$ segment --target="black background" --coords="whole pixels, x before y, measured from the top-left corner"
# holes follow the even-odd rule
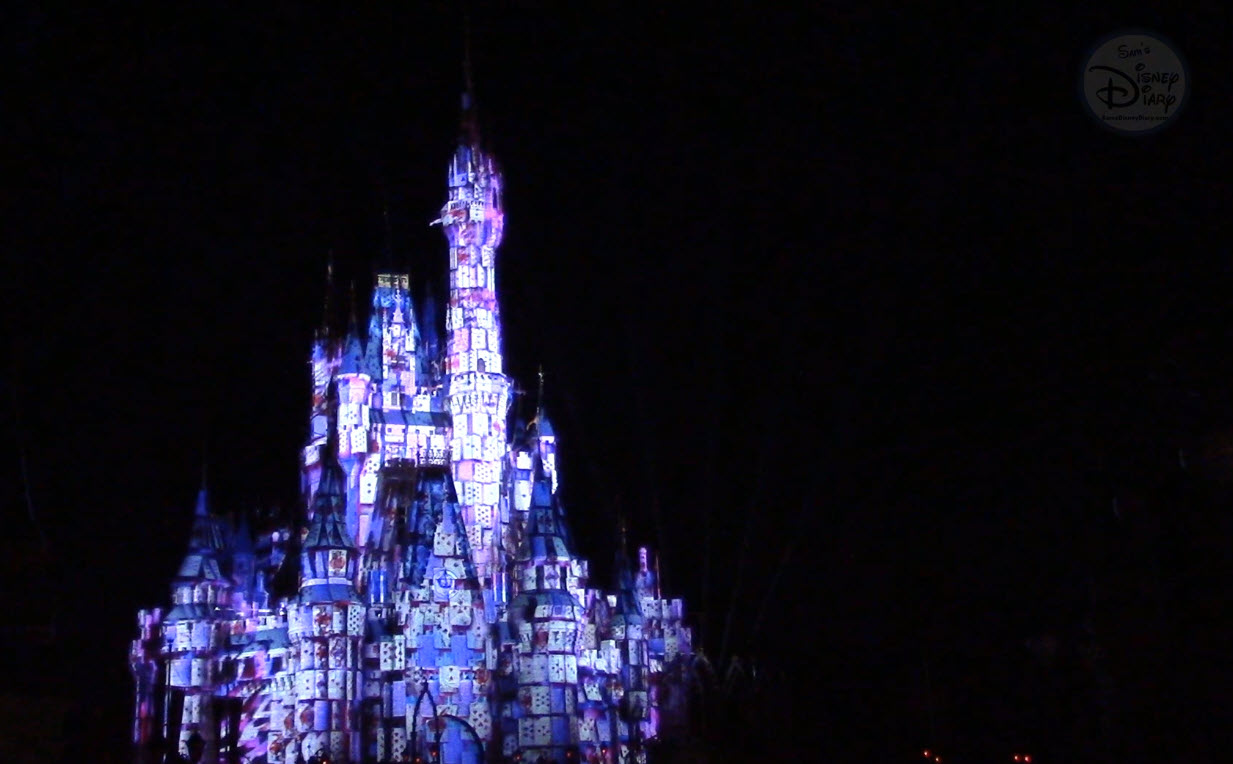
[[[508,367],[530,392],[541,362],[563,456],[563,489],[580,552],[607,576],[617,512],[629,515],[634,541],[664,547],[664,583],[687,598],[708,656],[756,661],[784,705],[754,709],[742,739],[796,740],[807,754],[856,761],[918,760],[920,746],[941,746],[951,760],[1000,760],[1027,749],[1040,761],[1212,761],[1229,746],[1223,586],[1229,580],[1233,311],[1229,310],[1230,16],[1217,2],[1164,11],[1126,3],[966,12],[823,4],[794,14],[750,3],[699,12],[571,3],[535,13],[477,4],[471,16],[480,123],[506,174],[507,233],[498,265]],[[41,644],[10,628],[13,692],[66,697],[90,750],[123,750],[131,699],[124,659],[137,608],[162,605],[186,537],[203,458],[217,509],[295,508],[308,398],[307,343],[320,318],[327,251],[364,298],[386,240],[381,210],[388,205],[394,257],[441,294],[446,249],[435,219],[457,126],[462,24],[453,3],[335,9],[277,2],[141,9],[16,10],[4,30],[15,83],[5,100],[6,322],[12,344],[5,376],[5,503],[14,624],[55,622],[56,638]],[[1175,124],[1147,139],[1104,132],[1083,112],[1074,83],[1087,48],[1121,26],[1154,28],[1174,41],[1190,63],[1191,98]]]

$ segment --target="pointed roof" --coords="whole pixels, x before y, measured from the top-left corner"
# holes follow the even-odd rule
[[[555,430],[550,420],[542,408],[537,413],[536,417],[531,424],[535,431],[535,437],[540,438],[555,438]]]
[[[420,325],[420,333],[426,344],[433,345],[435,350],[440,343],[440,335],[437,320],[437,302],[434,290],[430,282],[425,288],[424,300],[417,318]]]
[[[300,532],[292,532],[287,542],[286,552],[278,563],[277,568],[270,577],[270,594],[274,597],[290,597],[298,593],[300,577],[302,568],[301,549],[302,549]]]
[[[333,290],[333,278],[334,274],[333,253],[331,249],[328,254],[326,274],[326,282],[323,303],[323,315],[320,333],[322,337],[329,337],[331,330],[331,298]]]
[[[418,316],[415,317],[415,322],[418,326],[417,333],[419,340],[416,346],[417,368],[417,374],[427,379],[431,374],[431,363],[436,360],[441,347],[441,339],[437,324],[436,315],[437,306],[435,296],[430,283],[426,288],[423,302]]]
[[[459,136],[449,173],[449,187],[456,188],[475,184],[478,176],[488,176],[488,180],[479,181],[480,185],[491,183],[493,176],[497,176],[496,164],[491,156],[484,148],[479,127],[477,104],[471,71],[469,23],[464,23],[463,94],[462,92]]]
[[[321,477],[313,501],[313,516],[303,543],[303,549],[322,548],[351,548],[353,545],[346,530],[345,522],[346,492],[346,480],[344,472],[337,462],[336,445],[327,446]],[[336,444],[335,438],[331,438],[330,444]]]
[[[539,382],[536,414],[528,426],[528,431],[534,430],[534,438],[549,437],[555,437],[555,430],[545,411],[544,400],[544,380],[545,376],[541,365],[538,374]]]
[[[246,513],[240,513],[239,518],[231,534],[229,546],[233,555],[255,555],[255,548]]]
[[[510,431],[510,435],[511,445],[523,448],[527,447],[527,425],[521,416],[515,416]]]
[[[618,616],[629,622],[641,622],[642,616],[641,606],[637,594],[635,579],[630,562],[627,546],[626,522],[623,515],[620,519],[619,536],[619,543],[616,559],[615,569],[616,575],[616,606],[613,612],[614,616]]]
[[[525,561],[566,560],[572,558],[569,535],[561,507],[552,490],[551,480],[544,471],[542,460],[537,455],[534,459],[531,503],[523,540],[518,557]]]
[[[383,253],[384,267],[393,267],[393,258],[392,229],[390,221],[388,200],[383,201],[382,212],[385,236],[384,248]]]
[[[417,495],[416,473],[411,469],[401,466],[387,466],[382,475],[381,488],[373,515],[366,544],[371,551],[392,555],[405,543],[406,526]]]
[[[473,85],[471,65],[470,27],[469,16],[464,16],[463,62],[463,81],[464,89],[461,101],[462,106],[460,121],[460,145],[466,145],[478,148],[480,140]]]
[[[568,532],[561,507],[551,490],[551,481],[544,472],[541,460],[537,456],[534,461],[534,478],[530,511],[516,560],[526,565],[550,567],[572,560]],[[519,592],[508,605],[511,630],[516,634],[523,623],[531,619],[539,606],[550,606],[554,612],[568,613],[575,617],[583,616],[583,609],[578,599],[567,587],[565,576],[557,576],[553,585],[546,574],[534,576],[536,583],[526,588],[518,585]]]
[[[339,370],[339,374],[353,374],[362,372],[364,362],[363,355],[363,346],[358,332],[355,303],[354,282],[351,286],[351,303],[349,320],[343,355]]]
[[[372,311],[370,317],[361,370],[374,380],[379,380],[382,376],[382,347],[383,341],[381,319],[381,310],[378,291],[374,290]]]
[[[209,501],[203,468],[202,485],[198,493],[187,553],[177,573],[177,579],[222,580],[219,562],[225,551],[224,537],[218,519],[209,512]]]
[[[359,596],[354,587],[355,546],[345,522],[346,492],[345,476],[337,460],[337,436],[329,438],[323,461],[322,473],[313,502],[314,513],[306,531],[300,553],[300,602],[357,601]],[[332,566],[336,558],[331,552],[329,566],[321,557],[327,550],[343,550],[345,582],[339,581],[339,571]]]

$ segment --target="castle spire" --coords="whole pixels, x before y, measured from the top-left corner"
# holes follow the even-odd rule
[[[355,331],[357,324],[357,319],[356,296],[354,278],[349,282],[349,331]]]
[[[203,458],[201,470],[201,482],[196,503],[195,512],[195,517],[205,517],[209,515],[208,506],[207,477],[207,472],[208,462]]]
[[[380,380],[383,375],[383,365],[382,361],[383,345],[382,317],[383,307],[381,299],[381,289],[374,278],[374,287],[371,311],[365,344],[362,369],[372,380]]]
[[[463,29],[463,67],[464,91],[462,95],[461,134],[460,141],[477,148],[479,144],[479,134],[472,76],[471,59],[470,28],[470,21],[469,12],[464,10]]]
[[[616,613],[629,618],[641,618],[641,608],[638,600],[635,577],[630,566],[627,543],[627,520],[623,512],[618,515],[619,531],[618,550],[616,556],[615,565],[617,597],[617,606]]]
[[[534,431],[534,436],[539,439],[550,438],[555,438],[555,431],[545,411],[544,396],[545,374],[541,363],[538,372],[538,384],[536,412],[531,424]],[[549,465],[550,470],[555,470],[555,464]]]
[[[220,522],[210,513],[208,493],[206,485],[206,470],[203,462],[202,475],[202,483],[197,496],[193,522],[191,528],[187,554],[181,565],[179,575],[180,579],[201,578],[213,580],[221,580],[219,561],[225,550],[225,543]]]
[[[388,198],[383,200],[382,213],[385,237],[384,250],[385,267],[390,268],[394,268],[394,262],[392,242],[392,230],[390,220]]]
[[[320,329],[322,336],[328,337],[331,329],[330,323],[331,313],[331,298],[333,290],[334,273],[333,250],[331,249],[328,253],[327,259],[326,280],[325,292],[323,302],[323,313],[321,329]]]
[[[572,557],[570,535],[559,500],[555,493],[551,478],[545,471],[542,458],[535,456],[533,462],[530,512],[518,559],[542,563],[546,560],[566,560]]]
[[[350,285],[349,299],[350,303],[350,313],[347,333],[344,343],[344,353],[339,372],[343,374],[355,374],[360,372],[363,366],[363,346],[359,335],[357,317],[354,280]]]

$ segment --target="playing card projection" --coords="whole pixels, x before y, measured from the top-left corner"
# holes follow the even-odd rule
[[[409,273],[388,270],[376,274],[367,315],[359,316],[353,290],[346,329],[334,331],[332,294],[310,351],[308,441],[301,453],[303,501],[291,521],[274,514],[251,531],[246,518],[233,526],[212,511],[204,483],[198,497],[186,556],[172,584],[171,609],[142,610],[129,658],[137,688],[133,732],[139,752],[151,753],[163,738],[183,748],[195,735],[205,742],[201,762],[237,761],[282,764],[322,755],[332,762],[411,759],[439,744],[443,762],[472,761],[482,748],[533,760],[592,760],[622,752],[644,762],[646,742],[684,729],[686,692],[675,690],[693,653],[682,601],[662,598],[654,559],[643,549],[632,564],[621,530],[614,579],[591,586],[588,562],[577,555],[560,498],[556,432],[546,413],[543,372],[529,423],[511,415],[516,398],[528,394],[506,374],[495,262],[504,227],[501,172],[481,144],[470,104],[466,105],[461,139],[447,171],[448,197],[438,220],[448,245],[449,291],[441,311],[430,293],[414,301]]]

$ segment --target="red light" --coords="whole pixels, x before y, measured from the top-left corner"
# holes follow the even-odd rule
[[[930,754],[929,750],[924,750],[922,755],[926,758],[930,758]]]
[[[1020,755],[1017,754],[1013,756],[1015,762],[1021,761],[1021,759]]]
[[[1024,758],[1024,762],[1026,762],[1030,763],[1031,759],[1030,755],[1025,755]]]
[[[939,756],[937,757],[935,757],[934,761],[937,762],[941,762],[942,760],[943,759]]]

